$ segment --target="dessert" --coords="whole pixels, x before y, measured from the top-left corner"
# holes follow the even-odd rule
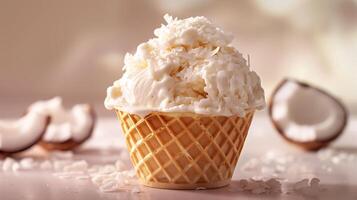
[[[161,188],[181,189],[210,188],[219,187],[229,184],[255,110],[264,108],[265,104],[264,93],[258,76],[255,72],[250,70],[249,64],[239,52],[230,44],[233,38],[214,25],[204,17],[193,17],[181,20],[165,15],[165,19],[167,23],[154,31],[156,37],[139,45],[135,54],[126,54],[124,64],[124,74],[108,88],[105,103],[106,108],[117,112],[130,154],[131,159],[140,180],[144,185]]]

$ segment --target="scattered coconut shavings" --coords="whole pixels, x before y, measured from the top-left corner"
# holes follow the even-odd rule
[[[99,165],[94,165],[90,167],[89,166],[88,173],[94,173],[98,171],[100,167]]]
[[[266,177],[281,177],[285,174],[292,174],[313,173],[317,171],[322,171],[326,173],[331,173],[334,171],[335,165],[339,165],[343,163],[351,163],[357,161],[357,154],[350,153],[331,149],[322,149],[317,154],[318,160],[314,159],[312,163],[311,157],[299,157],[282,152],[275,151],[273,150],[269,151],[265,154],[258,157],[252,158],[247,161],[242,163],[240,167],[242,171],[247,172],[253,173],[257,176]]]
[[[327,149],[323,149],[319,151],[318,151],[317,155],[320,160],[323,161],[327,161],[337,165],[341,163],[357,161],[357,155],[352,153],[349,153],[344,151],[340,151],[329,148]]]
[[[292,155],[281,152],[276,152],[278,151],[270,150],[272,151],[268,151],[261,159],[264,164],[281,165],[287,165],[292,163],[296,161],[298,159]]]
[[[107,180],[109,181],[104,181],[102,185],[99,185],[99,189],[103,192],[114,192],[118,191],[119,188],[115,180]]]
[[[260,164],[260,160],[257,159],[257,158],[253,158],[249,160],[242,166],[242,170],[245,171],[254,171],[258,169]]]
[[[267,180],[266,183],[269,187],[271,189],[271,193],[281,193],[282,189],[281,190],[282,185],[280,181],[276,179],[272,179],[274,178]]]
[[[67,179],[85,180],[90,178],[89,174],[88,173],[88,163],[84,160],[80,160],[78,161],[55,161],[54,164],[55,168],[57,172],[55,173],[52,174],[60,178]]]
[[[63,167],[63,171],[66,172],[71,172],[75,171],[86,172],[88,167],[88,163],[86,161],[82,160],[80,161],[76,161],[70,164]]]
[[[309,187],[308,182],[309,184],[309,179],[304,179],[302,180],[297,182],[293,185],[293,189],[295,190],[299,190],[303,188]]]
[[[266,180],[244,179],[240,180],[239,179],[237,191],[242,191],[249,192],[255,194],[272,194],[272,193],[276,194],[281,193],[282,190],[281,183],[279,180],[273,178],[271,179]]]
[[[18,162],[14,162],[16,163],[13,163],[12,167],[12,171],[15,172],[19,171],[20,169],[20,164]]]
[[[109,174],[117,171],[115,166],[113,165],[105,165],[101,167],[100,166],[98,170],[99,170],[98,172],[102,174]]]
[[[24,158],[19,161],[20,167],[23,170],[32,170],[36,167],[37,163],[35,162],[33,158]]]
[[[31,158],[24,158],[18,162],[12,158],[7,158],[0,163],[0,165],[2,170],[8,172],[15,172],[21,169],[26,170],[37,168],[44,170],[53,170],[53,175],[62,179],[69,179],[81,181],[91,181],[102,192],[130,192],[134,194],[141,193],[142,190],[137,180],[135,170],[125,170],[126,166],[123,161],[119,160],[113,164],[99,165],[94,165],[90,166],[85,160],[79,160],[75,161],[71,160],[54,160],[36,161]],[[265,179],[261,177],[257,176],[252,178],[239,180],[235,188],[229,188],[236,191],[247,192],[258,195],[263,194],[272,194],[293,193],[309,197],[315,197],[319,195],[322,189],[320,187],[318,178],[304,179],[294,183],[289,183],[280,178],[269,178]],[[268,156],[264,156],[264,159],[253,159],[247,163],[243,169],[248,170],[254,170],[258,169],[261,163],[270,164],[272,163],[277,165],[280,171],[284,171],[285,164],[289,164],[294,160],[290,157],[281,157],[277,160],[272,159],[270,152]],[[204,190],[204,187],[197,187],[196,190]],[[286,186],[290,184],[290,188]]]
[[[294,163],[298,160],[294,156],[274,151],[268,151],[268,152],[260,157],[256,158],[252,158],[242,165],[241,169],[244,171],[257,173],[257,172],[261,173],[265,178],[268,174],[271,177],[277,177],[283,173],[287,172],[292,163]]]
[[[44,170],[52,170],[52,162],[49,160],[41,161],[37,161],[32,158],[28,157],[29,158],[24,158],[18,161],[10,157],[7,157],[4,161],[0,161],[2,162],[0,169],[5,172],[11,172],[24,171],[28,171],[37,169]]]
[[[140,187],[138,187],[138,182],[136,178],[134,170],[125,170],[125,164],[119,160],[115,162],[115,164],[100,165],[96,165],[90,166],[86,161],[82,160],[76,161],[61,160],[57,161],[54,161],[54,167],[56,172],[52,175],[64,179],[89,180],[98,187],[100,191],[105,192],[111,192],[130,191],[133,193],[140,193],[141,191]]]
[[[68,159],[70,156],[60,156],[60,160],[54,159],[38,161],[31,158],[24,158],[18,161],[9,157],[0,161],[0,170],[7,172],[16,172],[19,170],[27,170],[36,169],[52,171],[54,176],[63,179],[69,179],[81,181],[91,181],[101,192],[122,192],[141,193],[142,190],[136,176],[135,170],[128,170],[123,160],[119,160],[112,164],[98,165],[90,165],[84,160],[76,160]],[[249,179],[245,179],[239,180],[237,184],[233,184],[229,190],[248,192],[254,194],[272,194],[293,193],[302,195],[308,197],[316,197],[321,191],[318,178],[307,179],[303,179],[297,182],[292,183],[282,178],[284,172],[289,172],[291,166],[297,166],[298,159],[290,155],[278,152],[270,151],[258,158],[253,158],[244,163],[241,169],[245,171],[253,172],[256,176]],[[349,155],[344,153],[342,154],[332,150],[319,151],[319,159],[325,161],[333,162],[332,157],[336,156],[341,157],[341,160],[345,159],[350,160],[353,158]],[[302,163],[298,165],[299,172],[309,171],[309,166],[306,166]],[[320,167],[327,170],[332,171],[330,165],[325,164]],[[197,186],[196,190],[202,190],[207,188]],[[280,178],[273,177],[278,174]]]
[[[293,193],[309,197],[315,197],[319,195],[322,190],[319,184],[320,180],[317,178],[308,179],[306,178],[294,183],[283,182],[278,179],[274,178],[263,180],[265,179],[255,179],[251,178],[249,179],[242,179],[238,181],[237,187],[233,188],[236,191],[247,192],[258,195],[265,194],[280,194],[284,193],[289,194]]]
[[[17,165],[18,165],[17,161],[9,157],[8,157],[3,161],[2,166],[2,170],[5,172],[17,171],[17,167],[18,169]]]
[[[135,171],[133,174],[133,170],[125,171],[118,171],[108,172],[108,166],[106,166],[101,169],[100,169],[95,173],[91,174],[92,179],[91,179],[94,184],[98,186],[101,191],[106,192],[112,192],[126,190],[130,189],[130,185],[131,187],[131,191],[134,193],[139,193],[141,189],[137,187],[138,183],[135,176]]]
[[[307,179],[304,179],[295,183],[293,186],[293,189],[295,193],[301,194],[305,196],[311,197],[315,197],[319,195],[322,189],[321,189],[319,184],[320,180],[317,178],[312,178],[311,180]]]
[[[72,161],[64,160],[54,160],[53,163],[53,167],[55,171],[62,171],[64,167],[72,163]]]

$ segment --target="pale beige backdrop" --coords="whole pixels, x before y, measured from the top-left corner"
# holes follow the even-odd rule
[[[272,0],[237,1],[189,0],[178,1],[170,0],[135,1],[131,0],[66,0],[62,1],[36,0],[0,0],[0,116],[14,116],[22,113],[28,104],[39,99],[47,98],[57,95],[63,96],[67,104],[78,102],[91,102],[101,114],[112,114],[104,111],[103,104],[106,87],[121,75],[122,60],[125,52],[133,52],[138,44],[152,37],[153,29],[163,23],[162,16],[166,13],[182,18],[191,16],[204,15],[225,30],[230,31],[237,37],[233,44],[244,54],[250,54],[252,67],[261,75],[268,97],[273,87],[283,78],[288,76],[311,82],[336,94],[346,102],[351,110],[356,110],[357,102],[356,81],[357,75],[357,0],[336,1],[332,0],[288,0],[284,1]]]

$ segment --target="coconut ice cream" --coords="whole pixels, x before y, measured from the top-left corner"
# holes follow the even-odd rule
[[[130,158],[140,182],[146,186],[158,188],[177,189],[218,188],[229,184],[246,137],[255,110],[265,107],[264,93],[258,75],[249,69],[249,65],[242,55],[231,44],[232,36],[223,32],[204,17],[196,17],[179,20],[166,15],[165,19],[167,23],[154,31],[156,37],[139,45],[135,54],[127,54],[125,58],[124,73],[122,77],[107,89],[107,96],[105,102],[106,107],[113,110],[117,113],[128,149],[130,153]]]
[[[238,116],[243,117],[248,112],[265,107],[264,91],[261,86],[260,78],[250,67],[248,62],[239,51],[231,45],[233,37],[214,25],[204,17],[193,17],[180,20],[165,14],[165,19],[167,23],[154,31],[156,37],[139,45],[134,54],[126,54],[124,62],[124,72],[121,78],[113,83],[107,90],[107,96],[105,100],[105,108],[120,110],[144,116],[152,112],[172,112],[179,113],[184,112],[215,116]]]

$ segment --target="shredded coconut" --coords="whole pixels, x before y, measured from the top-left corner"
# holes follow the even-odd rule
[[[17,168],[16,165],[17,164],[16,160],[13,159],[9,157],[8,157],[3,161],[2,166],[2,170],[6,172],[10,172]]]
[[[193,17],[180,20],[167,15],[164,18],[167,23],[154,31],[156,37],[139,45],[135,54],[126,54],[124,62],[124,73],[122,77],[107,89],[107,95],[104,106],[109,109],[118,109],[132,113],[143,115],[153,111],[170,112],[190,112],[208,115],[223,115],[228,116],[235,115],[244,116],[246,112],[257,109],[262,109],[265,105],[264,92],[261,86],[260,79],[256,73],[250,69],[246,60],[241,53],[230,44],[233,38],[230,34],[225,33],[204,17]]]
[[[126,191],[130,190],[134,193],[140,193],[141,191],[135,176],[135,170],[125,170],[125,165],[122,161],[118,160],[114,164],[98,165],[89,166],[89,165],[86,161],[82,160],[76,161],[60,160],[58,161],[54,161],[54,164],[56,171],[53,175],[63,179],[89,180],[98,187],[100,191],[105,192],[113,192]]]
[[[16,172],[19,170],[29,170],[36,169],[52,171],[54,176],[63,179],[69,179],[81,181],[91,181],[101,192],[130,192],[134,194],[143,192],[136,177],[135,170],[127,170],[127,167],[123,161],[119,160],[112,164],[98,165],[90,165],[84,160],[69,160],[64,157],[60,157],[65,160],[51,160],[37,161],[31,158],[24,158],[18,161],[12,158],[8,157],[0,162],[0,166],[3,172]],[[308,197],[316,197],[321,193],[322,189],[320,186],[320,179],[316,178],[308,178],[295,182],[290,182],[284,178],[283,173],[279,173],[289,170],[289,166],[295,165],[298,159],[288,154],[280,153],[274,151],[270,151],[258,158],[253,158],[245,163],[242,167],[243,170],[246,170],[255,174],[253,178],[238,180],[237,184],[232,184],[229,188],[237,191],[246,192],[259,195],[262,194],[271,194],[292,193],[302,195]],[[306,166],[299,164],[298,173],[307,171]],[[320,159],[326,160],[330,160],[331,156],[326,156],[326,151]],[[272,174],[267,177],[268,173],[273,173],[279,174],[279,178],[274,178]],[[207,189],[203,187],[198,187],[196,190]],[[261,176],[256,172],[262,172]],[[343,158],[350,157],[344,155]],[[332,155],[330,151],[329,155]]]
[[[258,172],[265,176],[268,175],[275,177],[276,177],[286,172],[291,169],[291,164],[297,161],[297,159],[293,156],[288,154],[280,153],[279,153],[275,151],[269,151],[266,153],[259,157],[249,159],[247,162],[243,163],[241,169],[244,171],[257,173]],[[302,166],[301,168],[298,170],[302,170]]]
[[[258,194],[275,193],[281,193],[281,184],[279,180],[272,178],[273,179],[263,180],[259,180],[251,179],[247,180],[245,179],[239,180],[237,189],[240,191],[250,192],[254,194]]]
[[[21,159],[19,163],[20,163],[20,168],[24,170],[32,170],[36,167],[37,163],[33,160],[35,159],[29,158],[25,158]]]
[[[13,163],[12,167],[12,171],[15,172],[19,171],[20,169],[20,164],[18,162],[14,162],[16,163]]]
[[[63,171],[66,172],[80,171],[84,171],[86,172],[88,167],[88,163],[86,161],[82,160],[80,161],[76,161],[70,164],[63,167]]]
[[[331,148],[327,148],[329,149],[323,149],[319,151],[318,152],[318,158],[322,161],[327,161],[337,165],[341,163],[357,161],[357,155],[352,153],[347,153],[349,152],[335,150]]]
[[[293,190],[297,193],[301,194],[305,196],[312,197],[316,197],[321,191],[322,190],[319,185],[320,180],[317,178],[312,178],[311,180],[307,179],[304,179],[295,183],[293,186]]]
[[[66,160],[54,160],[53,163],[53,167],[55,171],[62,171],[64,167],[72,163],[72,161]]]

